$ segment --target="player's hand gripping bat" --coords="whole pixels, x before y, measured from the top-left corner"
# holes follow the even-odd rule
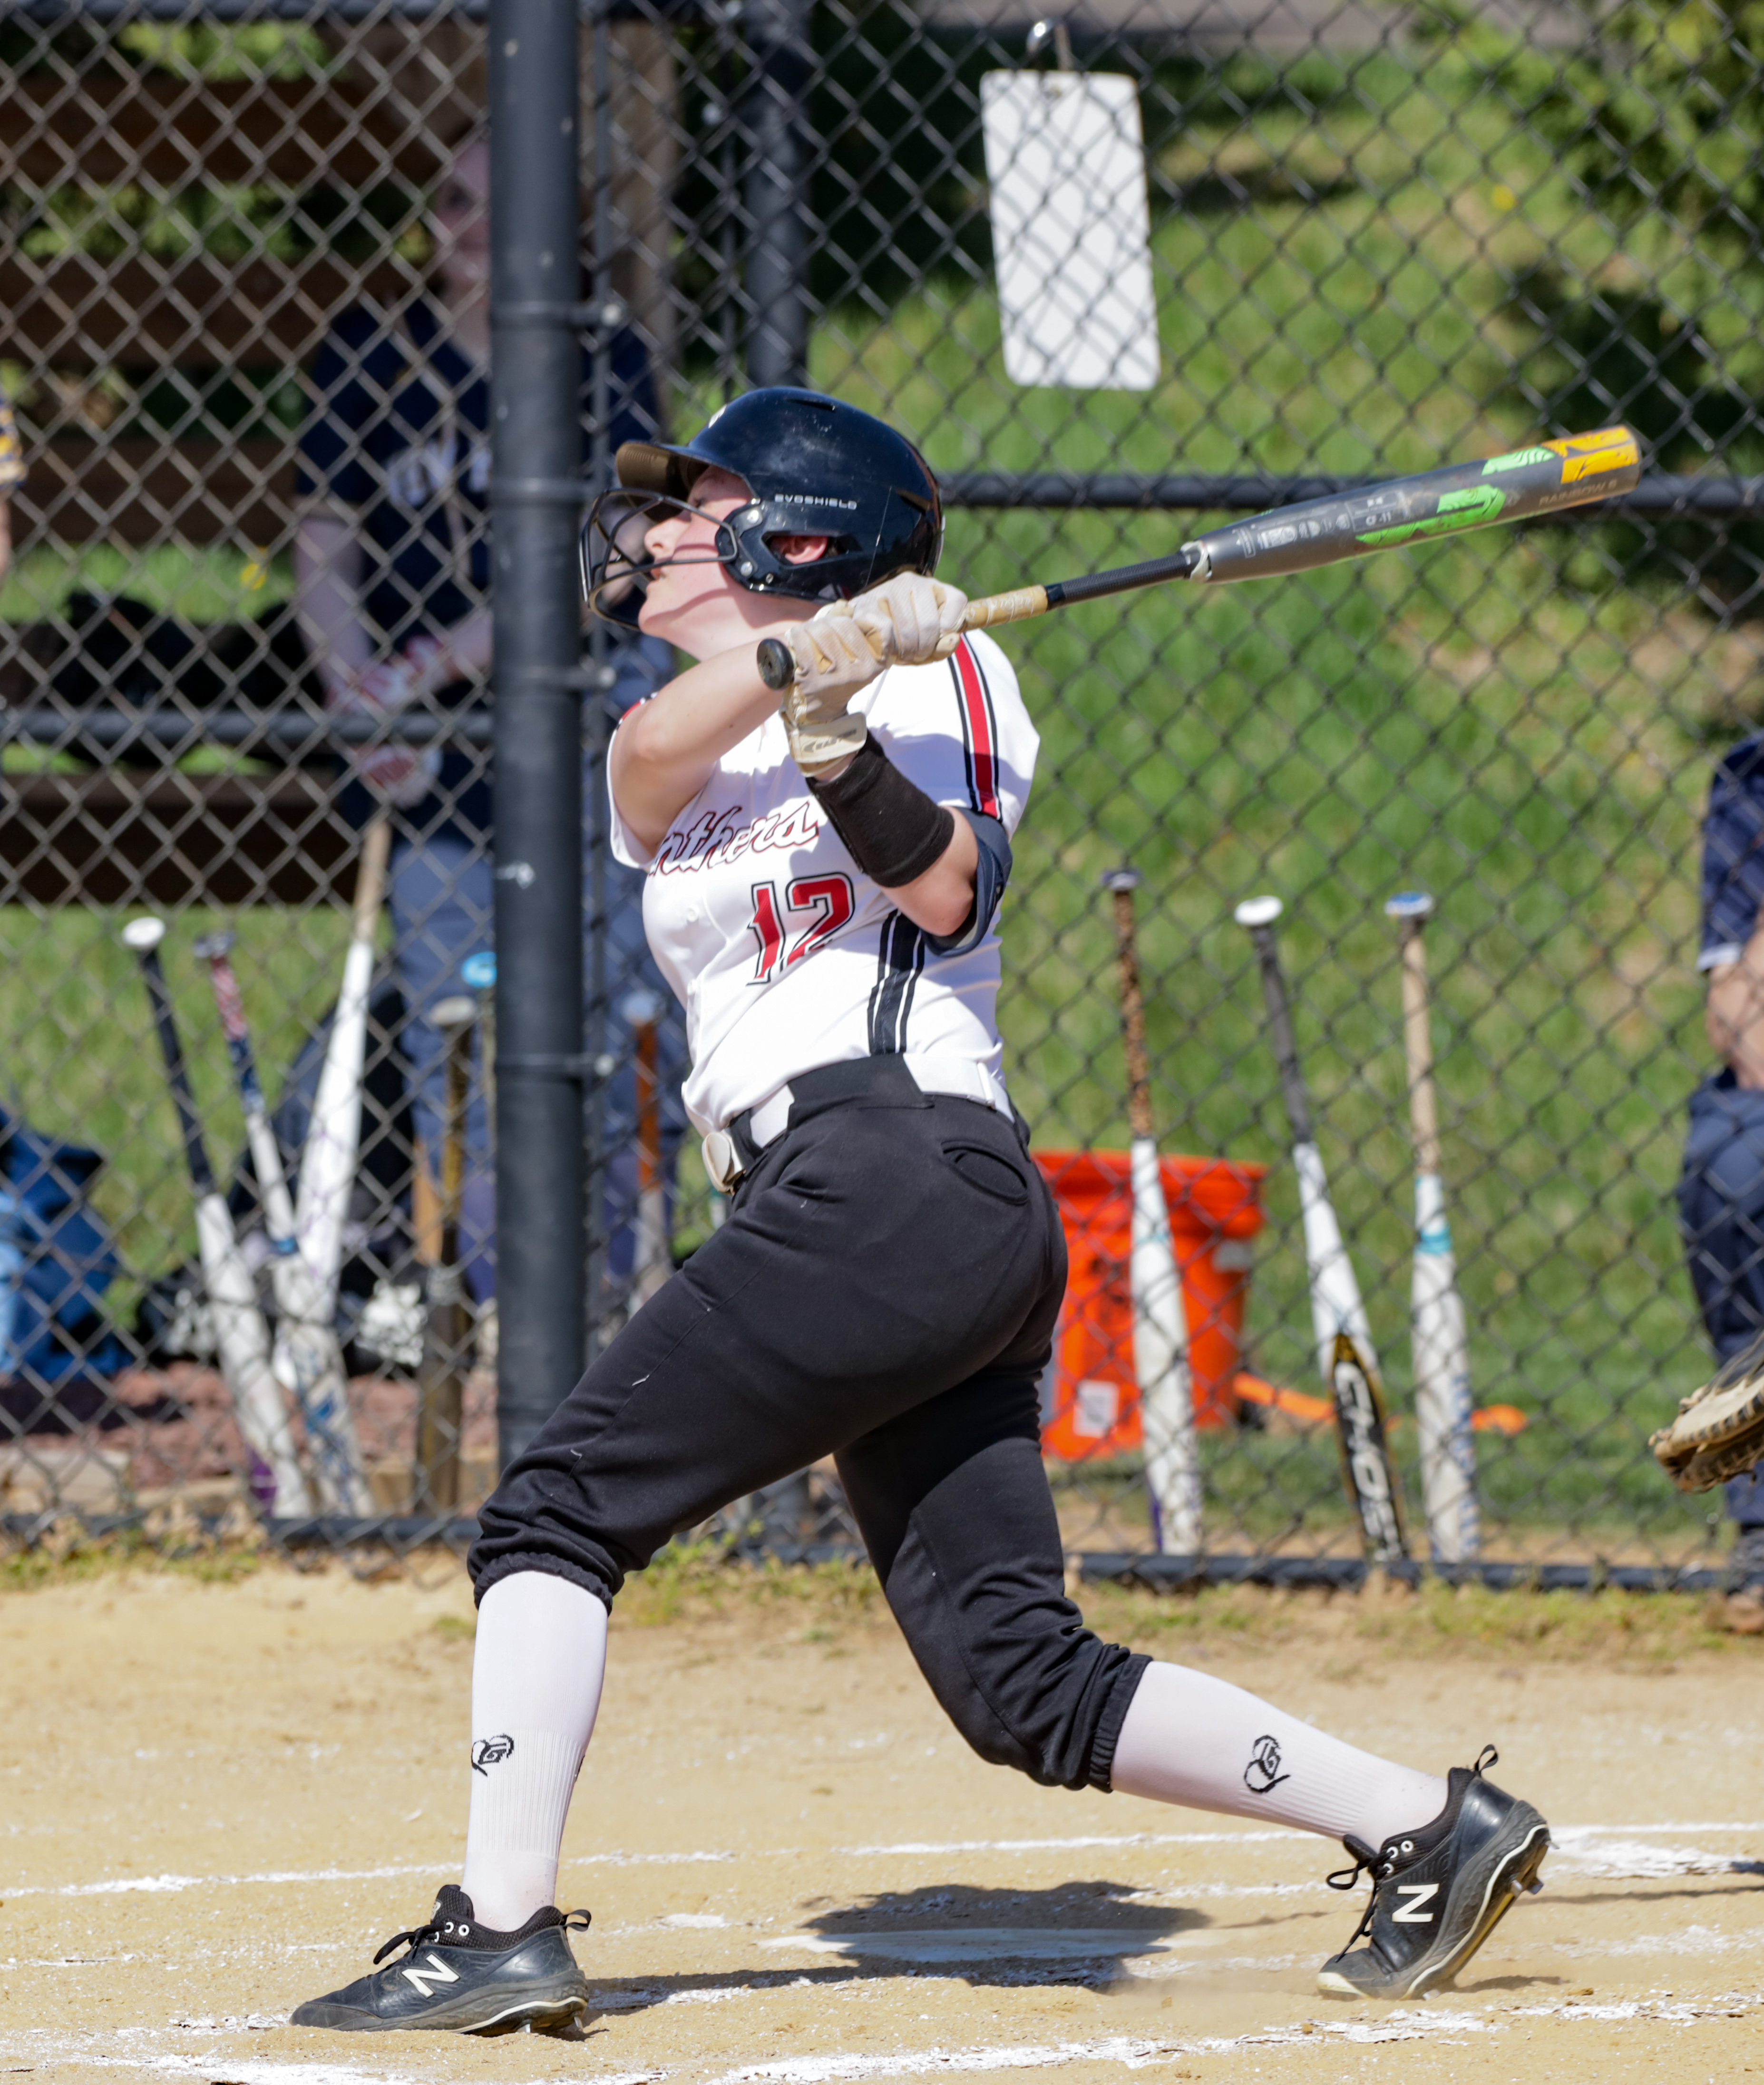
[[[1386,1423],[1376,1359],[1355,1276],[1341,1234],[1315,1136],[1273,928],[1284,907],[1276,896],[1247,899],[1235,908],[1235,917],[1252,936],[1261,970],[1271,1037],[1293,1140],[1292,1157],[1299,1185],[1311,1309],[1320,1374],[1332,1392],[1350,1494],[1359,1518],[1367,1564],[1376,1569],[1406,1557],[1398,1488],[1386,1441]]]
[[[1306,571],[1404,544],[1505,521],[1515,521],[1605,499],[1634,488],[1642,470],[1635,434],[1622,425],[1545,443],[1489,460],[1457,465],[1277,509],[1211,532],[1166,558],[969,601],[963,627],[969,631],[1036,617],[1055,609],[1171,580],[1216,582],[1271,577]],[[766,686],[784,692],[794,681],[797,663],[787,642],[768,637],[757,647],[758,669]]]
[[[1398,923],[1402,949],[1405,1034],[1416,1169],[1416,1242],[1411,1292],[1413,1361],[1424,1499],[1432,1555],[1438,1562],[1464,1562],[1477,1558],[1481,1549],[1471,1386],[1464,1306],[1456,1287],[1451,1234],[1445,1214],[1435,1091],[1424,924],[1435,909],[1433,898],[1423,893],[1405,893],[1389,900],[1384,911]]]
[[[1141,878],[1130,867],[1105,874],[1103,885],[1113,896],[1130,1131],[1133,1202],[1130,1268],[1135,1373],[1139,1387],[1147,1475],[1158,1548],[1162,1553],[1194,1556],[1202,1552],[1202,1489],[1194,1420],[1184,1306],[1152,1120],[1141,992],[1137,953],[1133,893]]]
[[[277,1344],[284,1369],[291,1380],[300,1363],[287,1344],[299,1325],[334,1327],[345,1218],[354,1184],[358,1157],[368,1001],[374,962],[374,941],[391,842],[389,817],[382,811],[366,827],[358,862],[351,938],[300,1170],[295,1238],[312,1284],[309,1312],[299,1320],[283,1319]],[[332,1510],[367,1515],[374,1510],[346,1399],[339,1397],[320,1417],[345,1451],[326,1479]]]
[[[192,1094],[182,1046],[159,952],[166,929],[163,920],[148,916],[130,922],[121,937],[137,958],[150,1001],[172,1098],[177,1115],[194,1197],[200,1259],[214,1320],[219,1364],[248,1450],[274,1482],[273,1510],[279,1516],[304,1516],[312,1510],[305,1480],[296,1459],[282,1391],[270,1365],[269,1338],[253,1279],[240,1251],[227,1203],[216,1185]]]
[[[350,1414],[342,1353],[334,1330],[334,1308],[327,1309],[298,1244],[296,1221],[278,1142],[259,1081],[238,980],[231,962],[233,934],[219,932],[196,941],[193,953],[207,962],[218,1010],[234,1071],[272,1255],[270,1269],[278,1317],[275,1360],[278,1374],[293,1394],[302,1419],[321,1509],[355,1514],[363,1493],[360,1457]]]

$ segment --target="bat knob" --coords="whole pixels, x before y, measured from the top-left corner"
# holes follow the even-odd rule
[[[1285,907],[1279,896],[1269,894],[1249,898],[1239,902],[1234,910],[1234,919],[1240,925],[1251,929],[1271,924],[1281,916]]]
[[[433,1026],[444,1032],[466,1028],[475,1019],[478,1010],[476,1001],[467,996],[457,995],[441,999],[430,1009],[429,1019]]]
[[[1397,894],[1388,901],[1384,907],[1387,916],[1397,919],[1424,919],[1430,916],[1435,910],[1435,899],[1426,892],[1413,891]]]
[[[1100,879],[1102,888],[1112,893],[1131,892],[1139,887],[1142,881],[1140,873],[1130,865],[1124,864],[1118,868],[1105,872]]]
[[[652,991],[640,988],[627,994],[618,1004],[617,1012],[632,1029],[655,1025],[660,1019],[663,1010],[661,997]]]
[[[125,946],[138,953],[144,953],[157,947],[167,932],[166,923],[159,918],[149,915],[130,922],[122,930],[121,937]]]
[[[223,929],[199,938],[193,944],[192,952],[198,959],[210,961],[226,957],[236,944],[236,936],[233,931]]]
[[[770,638],[762,640],[757,648],[756,661],[761,680],[769,688],[781,694],[788,690],[796,680],[796,660],[790,647],[780,639]]]

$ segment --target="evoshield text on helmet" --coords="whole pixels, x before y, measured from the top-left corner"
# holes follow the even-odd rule
[[[640,548],[640,530],[687,505],[699,476],[715,466],[740,478],[752,497],[717,525],[714,550],[667,562],[723,563],[742,588],[821,603],[852,597],[900,571],[933,572],[942,546],[942,510],[937,481],[916,448],[886,424],[853,406],[810,391],[774,386],[749,393],[727,405],[684,447],[628,442],[617,452],[618,486],[597,499],[583,537],[584,580],[589,602],[604,614],[651,569]],[[826,554],[810,563],[790,563],[776,547],[779,538],[827,537]]]

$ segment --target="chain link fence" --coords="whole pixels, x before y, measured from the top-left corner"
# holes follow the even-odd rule
[[[1715,1499],[1687,1500],[1655,1469],[1648,1433],[1708,1371],[1677,1184],[1688,1106],[1715,1062],[1698,972],[1701,830],[1712,766],[1764,720],[1764,43],[1745,12],[1620,2],[1104,0],[1039,28],[1000,0],[618,0],[583,36],[584,290],[609,278],[618,312],[584,348],[584,467],[601,438],[686,433],[735,389],[804,377],[912,435],[949,500],[947,572],[971,593],[1175,550],[1231,512],[1628,420],[1651,476],[1622,509],[1231,589],[1168,588],[1072,609],[1005,641],[1043,740],[1005,911],[1007,1075],[1068,1213],[1074,1282],[1044,1394],[1050,1464],[1070,1546],[1112,1569],[1154,1550],[1126,1289],[1129,1136],[1111,902],[1103,877],[1124,863],[1136,898],[1155,1126],[1186,1263],[1207,1546],[1216,1569],[1345,1573],[1359,1552],[1312,1341],[1298,1193],[1250,936],[1233,907],[1252,894],[1284,899],[1282,938],[1319,1142],[1383,1365],[1411,1507],[1418,1501],[1409,1263],[1415,1249],[1398,936],[1386,901],[1424,888],[1443,1171],[1468,1325],[1483,1553],[1522,1572],[1694,1573],[1718,1561]],[[162,961],[220,1190],[274,1328],[290,1311],[206,955],[220,929],[295,1194],[342,980],[362,832],[389,799],[392,847],[336,1323],[362,1485],[274,1501],[279,1539],[452,1533],[493,1480],[495,1449],[483,21],[472,8],[29,5],[0,12],[0,366],[17,423],[23,473],[1,614],[7,1377],[0,1383],[0,1518],[15,1540],[78,1527],[253,1525],[271,1505],[218,1366],[185,1145],[135,958],[119,937],[143,913],[168,922]],[[591,1340],[656,1279],[645,1223],[660,1193],[676,1258],[717,1219],[671,1083],[684,1045],[636,926],[637,894],[587,841]],[[844,1538],[824,1472],[734,1512],[731,1540],[810,1552]],[[604,642],[583,702],[591,802],[606,717],[652,686],[665,660]],[[310,1411],[291,1420],[295,1450],[321,1440]]]

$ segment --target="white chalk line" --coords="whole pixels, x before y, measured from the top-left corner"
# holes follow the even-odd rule
[[[975,1854],[1144,1849],[1171,1846],[1249,1845],[1283,1841],[1315,1841],[1317,1835],[1286,1827],[1282,1829],[1164,1834],[1086,1835],[1048,1838],[901,1842],[813,1849],[799,1847],[637,1853],[610,1850],[568,1858],[566,1867],[736,1864],[746,1860],[948,1856]],[[331,1868],[201,1875],[168,1874],[58,1884],[0,1885],[0,1899],[43,1896],[74,1896],[176,1892],[196,1889],[382,1880],[451,1873],[444,1862],[432,1862],[357,1869]],[[1578,1862],[1618,1849],[1595,1849],[1588,1842],[1605,1840],[1624,1841],[1680,1834],[1764,1834],[1764,1823],[1703,1822],[1695,1823],[1596,1824],[1552,1827],[1557,1851]],[[1733,1864],[1724,1857],[1676,1848],[1671,1854],[1715,1864],[1707,1867],[1661,1866],[1660,1874],[1726,1872]],[[1209,1887],[1211,1894],[1277,1894],[1314,1887],[1310,1884]],[[1646,1879],[1633,1866],[1597,1871],[1632,1879]]]
[[[1630,2001],[1604,2006],[1571,2002],[1517,2008],[1498,2018],[1463,2011],[1399,2009],[1378,2020],[1324,2019],[1257,2031],[1235,2037],[1140,2037],[1116,2036],[1051,2044],[903,2052],[891,2056],[802,2057],[751,2064],[717,2074],[706,2085],[833,2085],[875,2077],[1057,2067],[1079,2062],[1112,2062],[1133,2070],[1180,2056],[1226,2053],[1247,2049],[1463,2040],[1476,2035],[1503,2032],[1511,2019],[1550,2018],[1571,2023],[1648,2019],[1678,2024],[1753,2010],[1762,2002],[1756,1995],[1703,2001]]]
[[[1569,2025],[1639,2020],[1681,2026],[1712,2018],[1743,2016],[1764,2006],[1764,1997],[1748,1992],[1694,1999],[1673,1996],[1601,2002],[1572,2000],[1512,2007],[1498,2014],[1439,2008],[1398,2008],[1377,2019],[1315,2018],[1231,2036],[1109,2036],[1051,2043],[902,2050],[889,2055],[807,2057],[753,2062],[717,2073],[703,2085],[836,2085],[874,2078],[1059,2067],[1080,2062],[1113,2063],[1133,2070],[1180,2056],[1226,2053],[1248,2049],[1452,2040],[1502,2032],[1518,2021],[1551,2019]],[[340,2063],[244,2059],[227,2057],[227,2075],[242,2085],[428,2085],[427,2076]],[[215,2056],[151,2049],[113,2053],[97,2048],[96,2036],[54,2040],[50,2059],[178,2076],[210,2076]],[[686,2070],[661,2067],[597,2077],[593,2085],[657,2085]],[[219,2033],[279,2025],[279,2020],[255,2015],[245,2021],[186,2021],[180,2031]],[[15,2053],[45,2056],[49,2037],[27,2033],[15,2042]],[[106,2037],[114,2043],[157,2040],[165,2031],[136,2029]]]

